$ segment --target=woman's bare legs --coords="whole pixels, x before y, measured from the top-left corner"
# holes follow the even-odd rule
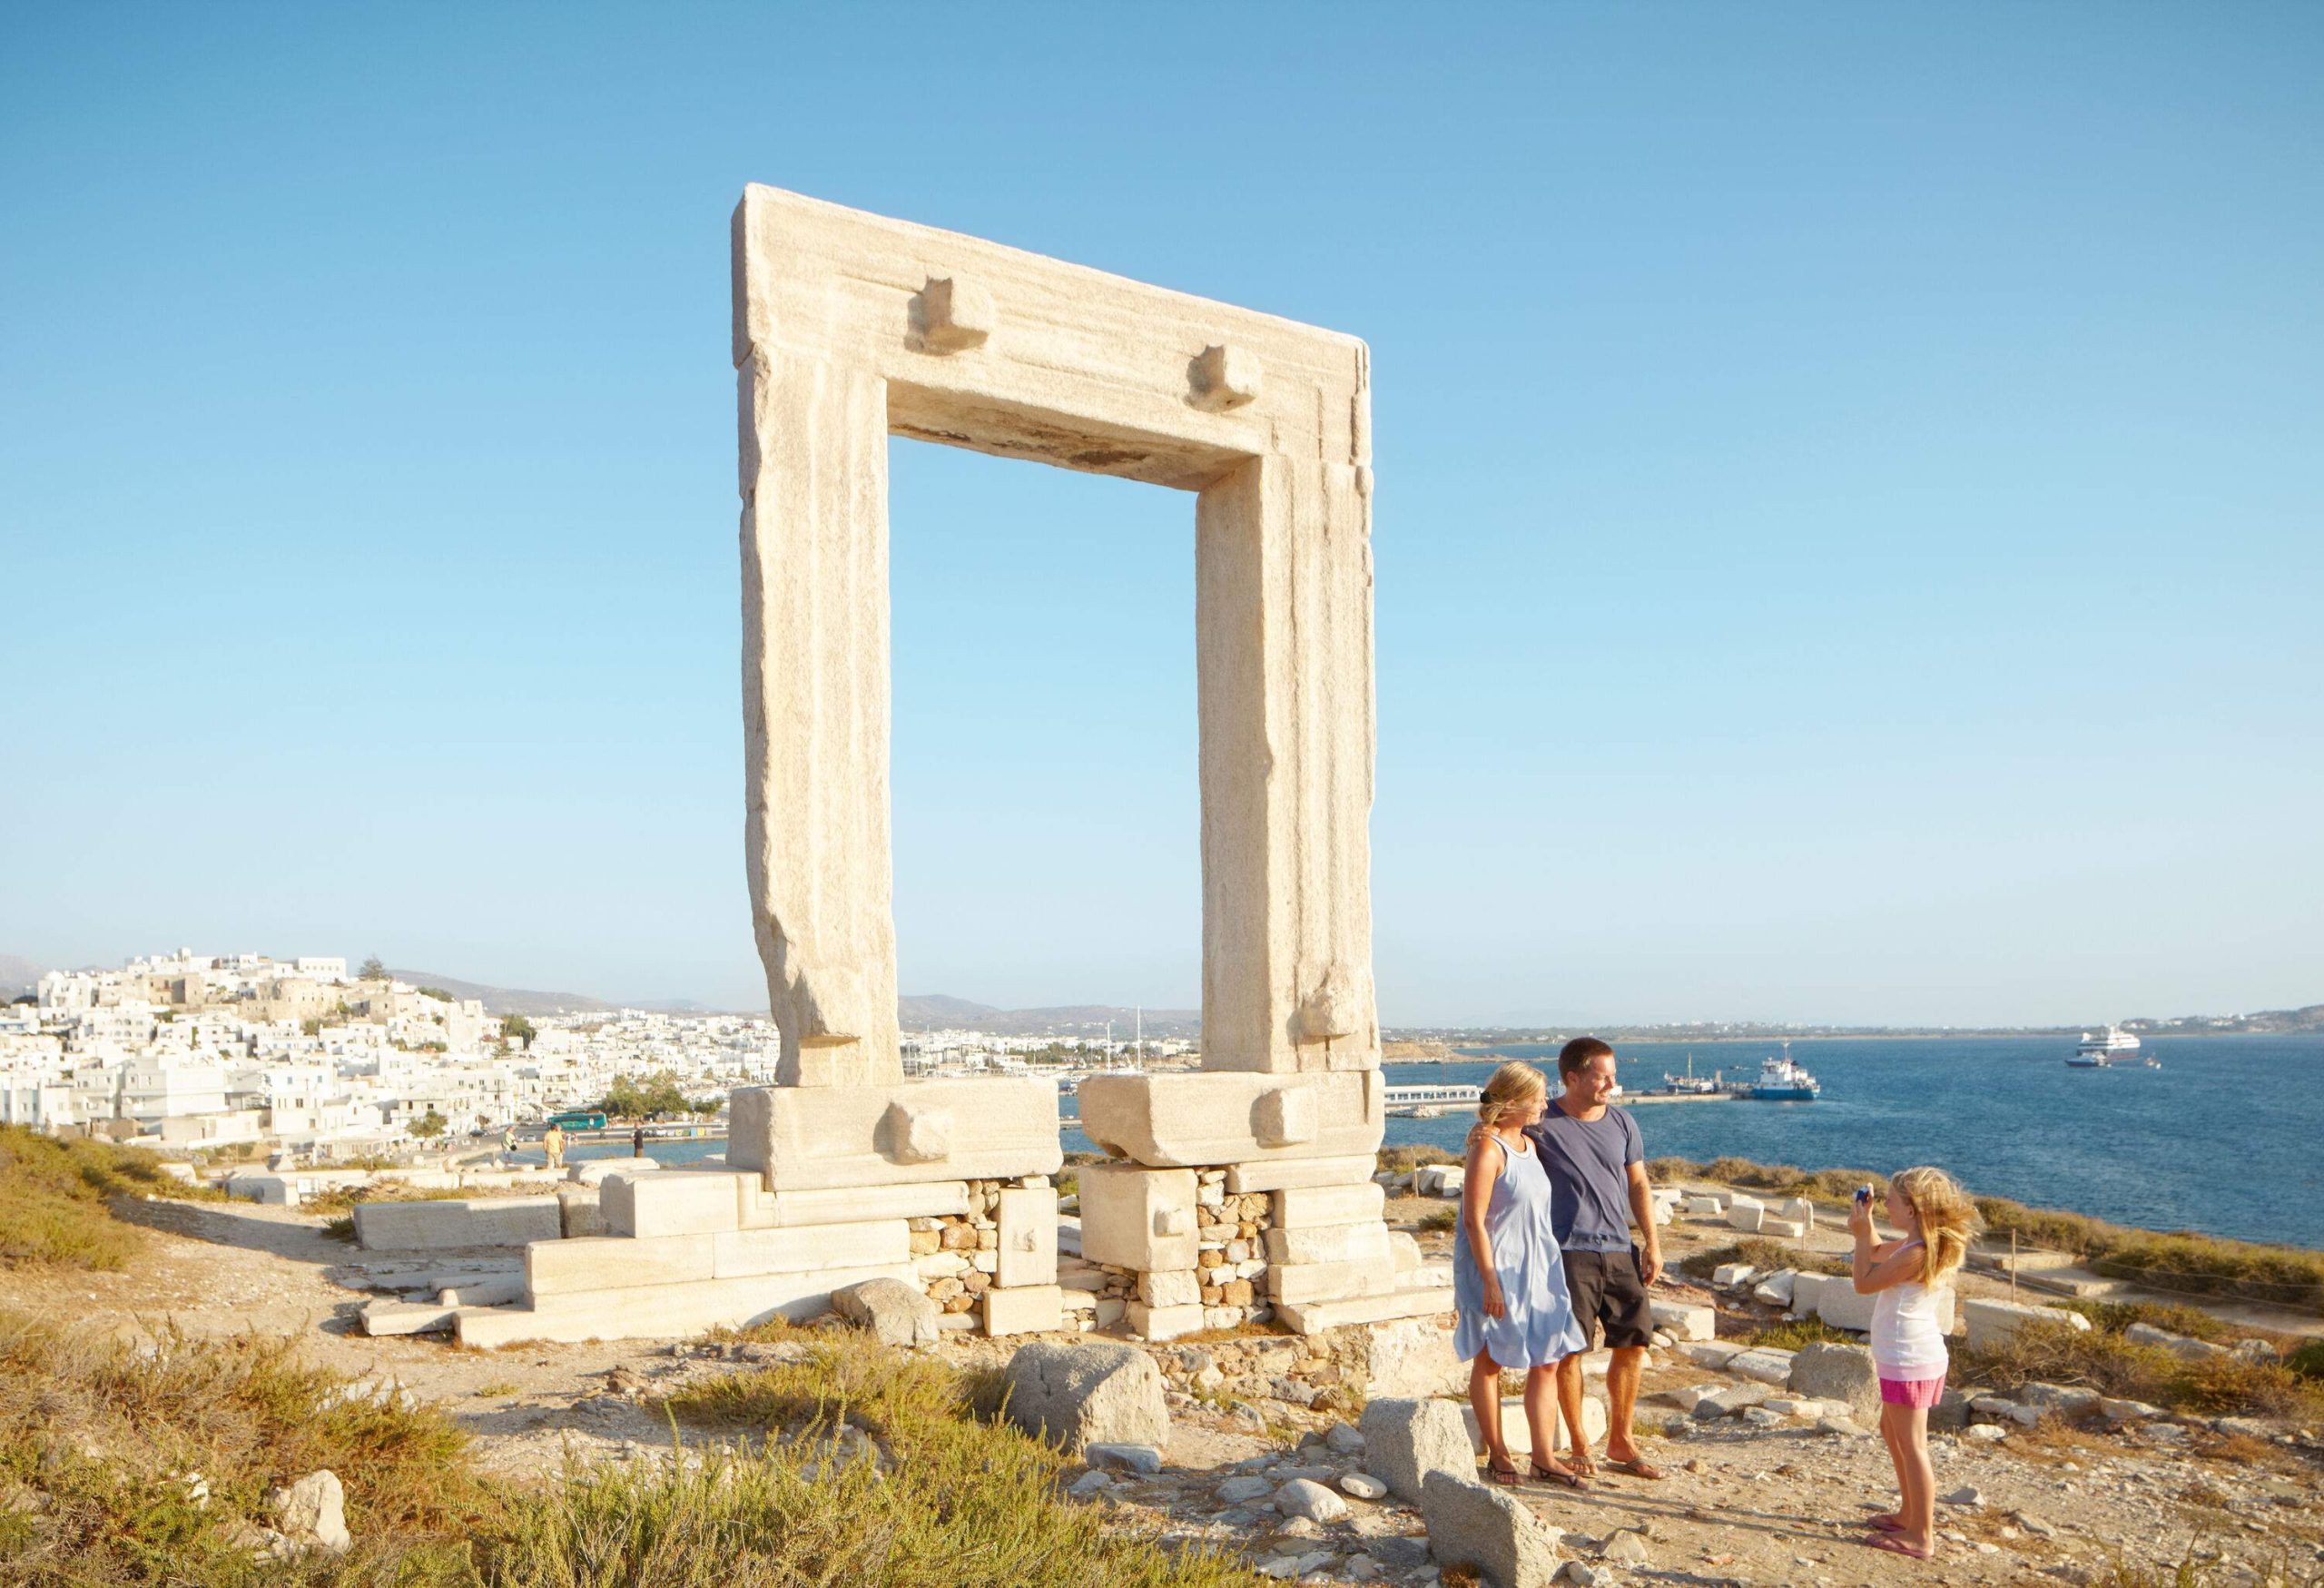
[[[1488,1467],[1496,1472],[1514,1472],[1514,1465],[1505,1441],[1500,1415],[1500,1369],[1488,1351],[1481,1348],[1472,1364],[1469,1396],[1480,1434],[1487,1445]]]
[[[1540,1470],[1566,1477],[1574,1476],[1570,1468],[1554,1455],[1560,1412],[1558,1375],[1560,1367],[1555,1363],[1531,1367],[1525,1376],[1524,1407],[1531,1442],[1531,1461]]]

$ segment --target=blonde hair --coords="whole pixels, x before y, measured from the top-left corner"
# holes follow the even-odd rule
[[[1924,1245],[1921,1282],[1939,1283],[1965,1263],[1969,1238],[1984,1227],[1973,1201],[1958,1182],[1940,1169],[1925,1166],[1909,1169],[1892,1177],[1890,1183],[1913,1208],[1918,1223],[1918,1235]]]
[[[1512,1060],[1499,1067],[1482,1089],[1477,1110],[1480,1122],[1469,1133],[1468,1145],[1473,1149],[1482,1134],[1492,1129],[1517,1113],[1535,1097],[1547,1097],[1547,1081],[1542,1072],[1529,1064]]]

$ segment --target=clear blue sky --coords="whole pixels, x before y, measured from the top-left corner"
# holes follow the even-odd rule
[[[959,230],[1365,336],[1375,370],[1379,774],[1374,834],[1380,1007],[1391,1023],[1512,1018],[2077,1021],[2324,1000],[2324,9],[2314,5],[1236,7],[277,6],[9,5],[0,15],[0,952],[75,964],[176,946],[350,953],[501,983],[763,1005],[744,899],[726,214],[749,180]],[[893,452],[897,899],[905,987],[993,1001],[1193,1004],[1200,987],[1189,498],[897,441]]]

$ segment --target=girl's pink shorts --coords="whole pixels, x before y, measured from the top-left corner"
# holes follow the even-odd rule
[[[1934,1377],[1922,1379],[1891,1379],[1884,1376],[1878,1381],[1883,1403],[1917,1408],[1933,1408],[1939,1403],[1945,1380],[1944,1373]]]

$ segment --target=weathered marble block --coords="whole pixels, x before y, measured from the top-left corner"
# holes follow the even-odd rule
[[[1092,1076],[1076,1090],[1083,1129],[1094,1141],[1151,1167],[1243,1166],[1273,1160],[1353,1157],[1374,1153],[1384,1135],[1384,1083],[1378,1070],[1286,1073],[1222,1070],[1166,1075]]]
[[[1182,1169],[1149,1169],[1132,1165],[1112,1164],[1086,1167],[1078,1177],[1082,1256],[1086,1261],[1140,1271],[1195,1269],[1198,1246],[1196,1209],[1196,1181],[1193,1170]]]
[[[685,1170],[630,1177],[608,1177],[600,1187],[600,1208],[610,1233],[644,1238],[662,1236],[711,1233],[741,1228],[743,1199],[757,1191],[756,1177],[731,1172]]]
[[[1054,1286],[1058,1280],[1058,1194],[1053,1187],[1004,1189],[1000,1194],[997,1222],[999,1240],[996,1282],[1001,1287]]]
[[[763,1087],[737,1089],[732,1095],[728,1162],[735,1169],[757,1172],[778,1198],[787,1191],[1004,1179],[1053,1174],[1063,1163],[1055,1082],[1040,1077],[921,1080],[866,1087]]]
[[[1306,1159],[1283,1159],[1229,1166],[1226,1171],[1225,1189],[1228,1194],[1265,1193],[1286,1189],[1368,1183],[1377,1168],[1376,1153],[1368,1152],[1351,1156]]]
[[[1379,1222],[1384,1217],[1385,1190],[1374,1182],[1357,1185],[1288,1189],[1274,1193],[1274,1225],[1283,1230]]]

